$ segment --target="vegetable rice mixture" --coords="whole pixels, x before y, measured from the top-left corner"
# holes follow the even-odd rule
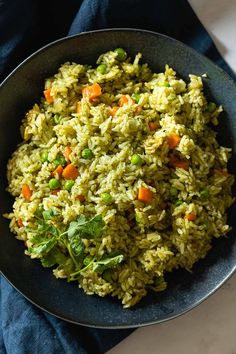
[[[157,292],[165,289],[167,285],[165,279],[166,273],[180,267],[190,270],[195,262],[204,257],[211,247],[212,239],[225,235],[230,229],[226,219],[226,210],[233,202],[231,191],[234,177],[227,172],[227,162],[230,156],[230,149],[221,146],[217,143],[215,131],[210,127],[216,124],[222,108],[204,97],[202,78],[190,74],[188,83],[177,77],[175,71],[166,64],[165,72],[153,73],[147,64],[140,64],[141,54],[137,54],[133,62],[121,47],[100,56],[95,67],[68,62],[61,66],[58,73],[46,80],[42,99],[26,115],[21,127],[23,141],[17,148],[8,164],[9,191],[15,198],[13,212],[7,215],[10,219],[10,229],[25,243],[27,256],[40,259],[43,267],[52,267],[55,277],[77,282],[87,294],[118,296],[124,307],[134,306],[151,289]]]

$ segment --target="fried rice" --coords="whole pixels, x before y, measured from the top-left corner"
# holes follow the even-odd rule
[[[229,229],[226,212],[233,202],[231,191],[233,177],[227,170],[231,149],[219,145],[212,127],[217,124],[222,107],[208,101],[204,95],[202,78],[191,74],[188,83],[178,77],[173,69],[166,65],[164,72],[153,73],[147,64],[142,64],[139,52],[132,61],[124,50],[120,48],[101,55],[98,59],[96,67],[67,62],[61,66],[56,74],[45,81],[44,97],[29,110],[22,122],[21,131],[23,140],[13,154],[8,164],[7,175],[9,183],[8,190],[15,198],[12,212],[7,215],[10,219],[10,228],[19,240],[24,241],[26,248],[25,253],[32,258],[38,258],[44,267],[51,267],[55,277],[78,282],[80,287],[89,295],[96,294],[100,296],[112,295],[120,299],[124,307],[131,307],[147,294],[148,290],[163,291],[167,285],[165,278],[167,273],[179,267],[189,270],[199,259],[204,258],[211,247],[213,239],[226,235]]]

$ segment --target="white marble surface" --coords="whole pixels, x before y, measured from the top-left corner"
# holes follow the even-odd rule
[[[138,329],[131,335],[106,354],[114,354],[210,354],[236,354],[236,273],[225,285],[207,300],[190,312],[176,319],[161,324]],[[228,63],[236,73],[236,45],[235,41],[236,27],[236,0],[189,0],[196,13],[214,40],[217,47]]]

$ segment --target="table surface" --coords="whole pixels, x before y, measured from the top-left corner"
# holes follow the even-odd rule
[[[236,354],[236,337],[235,333],[236,313],[236,273],[224,286],[208,299],[196,308],[188,313],[176,319],[157,325],[141,328],[137,330],[111,350],[106,354],[144,354],[142,353],[154,354]],[[189,0],[190,3],[201,21],[211,36],[220,52],[231,67],[236,73],[236,47],[235,43],[236,23],[236,0]]]

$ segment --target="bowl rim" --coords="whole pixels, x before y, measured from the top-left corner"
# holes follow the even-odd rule
[[[20,68],[27,64],[27,62],[50,47],[71,39],[96,33],[109,32],[138,32],[154,36],[165,38],[177,44],[183,48],[187,48],[189,52],[191,52],[201,58],[210,65],[215,67],[222,75],[236,87],[236,83],[234,79],[219,66],[210,59],[196,50],[184,43],[172,37],[158,32],[134,28],[125,28],[109,28],[82,32],[57,39],[41,47],[29,55],[14,68],[3,80],[0,84],[0,90],[15,73]],[[165,318],[148,321],[143,323],[127,325],[99,325],[84,323],[70,319],[59,314],[56,314],[48,309],[38,304],[16,287],[0,268],[0,273],[8,283],[33,305],[49,314],[67,322],[85,327],[105,329],[127,329],[144,327],[162,323],[176,318],[187,313],[198,306],[216,292],[227,280],[231,278],[236,271],[236,262],[232,269],[223,280],[216,285],[212,290],[183,310],[173,315],[167,315]]]
[[[210,59],[204,55],[188,45],[170,36],[157,32],[149,30],[134,28],[120,27],[122,28],[110,28],[94,30],[86,31],[75,34],[62,37],[46,44],[35,51],[28,56],[15,67],[0,83],[0,88],[4,85],[7,80],[21,67],[23,66],[35,56],[41,52],[61,42],[68,40],[72,38],[88,35],[95,33],[110,32],[139,32],[149,34],[155,36],[160,36],[177,43],[184,48],[188,48],[188,50],[193,52],[194,54],[199,56],[219,70],[220,70],[222,74],[235,84],[235,80],[218,65]]]

